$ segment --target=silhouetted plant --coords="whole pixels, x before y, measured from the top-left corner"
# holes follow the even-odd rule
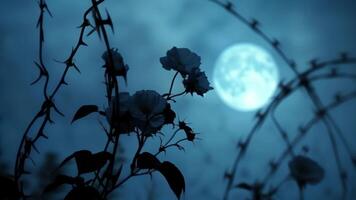
[[[176,120],[176,113],[171,106],[171,102],[176,102],[178,97],[189,93],[202,96],[212,88],[204,72],[200,70],[201,59],[197,54],[186,48],[180,48],[174,47],[168,51],[166,56],[160,58],[163,68],[176,71],[170,84],[168,92],[162,95],[153,90],[141,90],[131,95],[127,92],[120,92],[118,79],[122,77],[127,84],[127,75],[129,68],[124,59],[117,49],[111,47],[107,31],[107,25],[113,30],[113,25],[108,10],[104,19],[99,7],[105,0],[91,0],[91,6],[84,12],[78,40],[68,57],[63,63],[65,67],[60,79],[52,90],[49,89],[50,75],[48,71],[48,64],[44,62],[43,57],[45,36],[44,21],[46,12],[52,17],[45,0],[39,0],[40,14],[37,25],[39,32],[39,47],[38,60],[35,64],[39,70],[39,76],[31,84],[35,84],[43,80],[43,104],[28,125],[23,135],[17,154],[13,176],[2,176],[0,180],[2,190],[6,186],[6,193],[1,193],[0,198],[15,199],[25,199],[34,195],[28,192],[22,178],[29,173],[26,160],[31,159],[33,150],[37,152],[36,143],[40,138],[49,138],[45,133],[48,123],[55,123],[52,119],[53,112],[63,116],[55,102],[55,98],[62,86],[67,85],[66,77],[70,69],[73,68],[80,72],[74,60],[80,47],[87,46],[84,41],[85,35],[89,36],[93,33],[97,33],[99,37],[104,43],[106,50],[102,55],[104,72],[105,94],[108,106],[102,107],[95,105],[83,105],[75,112],[72,123],[94,113],[108,122],[99,121],[107,141],[102,151],[94,152],[87,150],[80,150],[73,153],[62,161],[54,172],[58,174],[51,183],[47,184],[43,189],[44,194],[55,191],[63,185],[69,185],[73,188],[65,195],[64,199],[107,199],[109,195],[133,177],[151,174],[155,172],[161,173],[178,199],[185,190],[185,183],[184,176],[174,164],[168,161],[160,161],[158,157],[161,153],[173,148],[184,150],[182,143],[186,141],[193,142],[196,138],[196,134],[190,126],[184,121]],[[134,155],[130,160],[130,172],[126,176],[123,172],[124,162],[116,162],[122,158],[120,147],[120,136],[124,134],[136,138],[138,144]],[[76,163],[77,171],[77,176],[71,176],[60,173],[61,168],[73,159]],[[161,142],[156,151],[152,153],[143,151],[147,141],[158,136]],[[182,79],[182,84],[185,89],[181,92],[175,94],[173,87],[179,73]],[[162,128],[168,125],[173,125],[173,133],[166,139],[168,134],[163,132]],[[51,163],[47,163],[47,169],[51,171],[53,158]]]
[[[296,155],[295,150],[295,146],[300,143],[303,138],[307,136],[311,128],[320,122],[325,126],[327,135],[330,140],[341,184],[342,194],[342,199],[346,199],[347,185],[347,173],[341,164],[339,148],[336,144],[336,137],[339,137],[348,154],[351,163],[355,166],[355,154],[351,150],[350,146],[339,126],[330,113],[331,110],[347,102],[356,98],[356,91],[352,91],[348,93],[337,92],[329,104],[323,103],[314,86],[317,81],[335,79],[347,79],[356,80],[356,74],[341,72],[338,68],[343,65],[356,63],[356,58],[350,56],[346,53],[341,53],[339,57],[325,61],[321,61],[314,59],[309,62],[309,67],[302,71],[297,68],[296,62],[288,57],[281,47],[280,41],[269,36],[260,28],[260,22],[254,18],[250,20],[239,13],[235,8],[233,3],[229,1],[215,0],[208,0],[223,8],[241,22],[246,25],[271,46],[291,70],[295,74],[291,80],[283,81],[279,84],[279,90],[270,103],[264,109],[260,110],[256,113],[256,121],[245,139],[241,139],[238,143],[238,152],[231,168],[224,174],[227,181],[227,185],[222,199],[227,200],[231,191],[235,188],[251,191],[253,199],[267,199],[272,198],[286,179],[276,186],[272,186],[268,189],[268,182],[287,158],[291,156],[291,160],[289,164],[291,176],[299,185],[301,195],[300,198],[303,199],[302,188],[309,183],[319,183],[322,179],[324,175],[324,169],[311,159],[300,155]],[[265,122],[267,117],[271,118],[279,133],[285,142],[286,148],[275,160],[271,160],[269,164],[270,169],[261,182],[257,182],[253,184],[243,183],[236,184],[236,174],[238,167],[245,155],[248,148],[252,148],[252,141],[258,130],[262,127]],[[295,138],[291,139],[276,116],[276,111],[286,98],[303,89],[314,106],[315,112],[314,117],[303,125],[301,125]],[[324,71],[330,69],[329,73]]]
[[[98,114],[105,122],[99,121],[107,140],[106,144],[101,152],[93,152],[86,150],[78,150],[63,160],[56,170],[59,170],[73,159],[76,163],[77,171],[77,176],[71,176],[61,173],[56,176],[53,181],[43,188],[44,193],[54,191],[64,185],[69,185],[73,188],[65,195],[64,199],[105,199],[130,179],[137,176],[150,175],[155,172],[161,173],[178,199],[185,190],[185,182],[183,174],[172,162],[159,160],[159,155],[169,149],[175,148],[179,150],[183,150],[182,142],[196,140],[196,134],[187,123],[176,119],[176,114],[171,105],[180,96],[188,94],[196,94],[202,96],[211,89],[205,73],[200,68],[200,57],[189,49],[173,47],[160,59],[163,69],[175,71],[167,93],[161,94],[153,90],[140,90],[132,95],[126,92],[121,92],[118,81],[121,76],[127,84],[127,74],[130,69],[117,49],[111,47],[107,31],[108,26],[113,30],[113,24],[108,11],[104,19],[99,7],[105,0],[91,0],[91,5],[84,13],[77,41],[67,58],[62,62],[65,67],[59,80],[52,89],[49,88],[50,76],[47,63],[43,60],[45,33],[44,23],[46,11],[52,17],[45,0],[39,0],[38,4],[40,11],[37,26],[39,30],[39,40],[38,57],[34,64],[39,70],[39,75],[31,84],[43,83],[42,88],[43,102],[24,131],[17,153],[13,176],[0,176],[0,198],[7,199],[25,199],[32,195],[26,190],[23,177],[29,174],[27,164],[33,152],[40,153],[36,146],[37,141],[41,138],[47,139],[46,131],[47,125],[55,122],[51,119],[55,113],[63,116],[55,101],[60,89],[67,84],[66,79],[67,75],[72,68],[80,72],[74,60],[80,48],[86,46],[85,37],[97,33],[99,38],[104,42],[106,50],[102,55],[104,74],[106,106],[102,107],[90,104],[81,106],[75,113],[72,119],[72,123],[91,114]],[[303,199],[303,190],[307,185],[319,183],[323,178],[325,172],[321,165],[310,158],[296,153],[295,147],[305,138],[313,127],[320,122],[325,126],[327,135],[330,140],[338,171],[342,189],[342,198],[346,199],[347,185],[347,173],[341,164],[339,151],[335,137],[339,137],[347,151],[351,162],[355,166],[356,158],[341,130],[330,113],[331,110],[340,106],[356,97],[356,90],[349,93],[337,93],[329,104],[324,104],[314,88],[314,83],[321,80],[328,80],[336,78],[347,79],[356,79],[356,75],[339,71],[338,66],[347,64],[356,63],[356,58],[350,57],[347,53],[343,53],[337,58],[324,61],[311,60],[308,68],[302,71],[298,69],[294,60],[290,59],[282,49],[280,41],[269,36],[260,28],[260,22],[254,18],[250,20],[239,14],[230,1],[210,0],[223,8],[258,34],[273,48],[295,75],[292,79],[280,83],[278,92],[267,107],[256,113],[256,121],[246,138],[240,140],[237,145],[239,150],[231,168],[224,174],[228,182],[223,198],[227,200],[232,189],[242,189],[250,192],[253,199],[272,199],[282,184],[291,179],[295,180],[300,190],[300,198]],[[247,151],[252,145],[252,141],[257,132],[263,125],[268,117],[271,118],[286,146],[277,158],[269,163],[270,169],[261,181],[236,183],[236,172]],[[314,105],[315,112],[313,117],[300,127],[296,136],[292,139],[277,118],[276,111],[286,98],[300,90],[304,90]],[[117,162],[122,156],[120,150],[120,139],[123,134],[137,138],[137,148],[133,157],[129,159],[130,172],[126,176],[123,172],[124,162]],[[289,173],[277,186],[269,183],[271,179],[288,158]],[[157,136],[161,141],[156,152],[145,152],[144,148],[148,141]],[[181,78],[184,90],[176,93],[172,90],[179,74]],[[167,138],[167,133],[163,133],[163,127],[173,124],[173,133]]]

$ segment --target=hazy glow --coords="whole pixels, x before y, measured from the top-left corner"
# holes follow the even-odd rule
[[[263,49],[253,44],[238,44],[227,48],[220,55],[216,63],[213,80],[214,84],[214,87],[219,95],[226,104],[235,109],[243,111],[250,111],[258,109],[264,106],[270,99],[276,90],[278,83],[278,69],[271,55]]]

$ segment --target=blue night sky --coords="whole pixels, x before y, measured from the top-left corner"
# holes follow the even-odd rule
[[[270,46],[246,26],[216,5],[206,0],[108,0],[100,7],[108,9],[115,27],[115,34],[109,34],[111,45],[119,50],[130,67],[127,87],[121,82],[121,89],[131,93],[143,89],[152,89],[162,93],[167,92],[174,72],[164,70],[159,60],[173,46],[188,48],[200,55],[202,59],[202,67],[211,82],[215,63],[220,53],[227,47],[235,43],[251,43],[261,46],[271,53],[279,68],[279,76],[281,80],[289,80],[293,75],[291,71]],[[262,30],[281,41],[283,50],[296,61],[300,70],[308,67],[309,60],[316,58],[323,60],[337,57],[340,52],[346,51],[356,56],[356,2],[351,0],[304,0],[296,1],[274,0],[264,1],[250,0],[233,1],[238,11],[246,17],[258,19],[261,23]],[[254,112],[242,112],[236,111],[225,105],[214,90],[201,97],[196,95],[179,97],[173,107],[177,112],[179,118],[188,121],[193,129],[200,134],[197,142],[184,144],[186,151],[169,151],[161,156],[161,160],[169,160],[177,165],[185,176],[187,188],[183,199],[221,199],[226,183],[223,177],[225,170],[230,168],[237,152],[236,144],[239,139],[245,137],[254,123]],[[42,103],[41,84],[30,87],[29,83],[37,77],[37,70],[32,62],[38,58],[38,33],[35,27],[39,11],[36,1],[1,0],[0,13],[0,116],[0,144],[2,151],[1,159],[12,169],[17,149],[23,132],[29,121]],[[80,69],[81,75],[72,69],[67,78],[69,85],[62,88],[56,99],[57,104],[66,117],[55,115],[54,119],[56,123],[47,127],[48,140],[40,140],[38,147],[42,153],[33,157],[38,161],[45,152],[57,152],[60,161],[73,152],[82,149],[89,149],[93,152],[101,151],[106,141],[101,128],[97,122],[98,118],[94,115],[71,125],[70,121],[77,108],[84,104],[93,104],[105,106],[102,61],[101,56],[105,49],[104,43],[94,34],[85,40],[89,46],[80,49],[75,61]],[[90,6],[90,1],[58,1],[47,1],[54,18],[45,17],[45,61],[53,74],[51,82],[56,82],[65,65],[53,61],[66,59],[77,39],[83,11]],[[325,179],[317,186],[311,186],[306,189],[306,199],[339,199],[341,188],[332,151],[331,144],[322,125],[317,125],[302,143],[310,148],[308,155],[322,165],[326,172]],[[257,134],[237,173],[238,181],[253,181],[261,178],[265,175],[269,160],[275,158],[286,147],[273,124],[269,119]],[[299,91],[285,101],[278,110],[277,115],[284,127],[288,127],[288,133],[292,138],[296,133],[299,125],[307,122],[313,115],[313,106],[305,92]],[[119,192],[123,199],[145,199],[145,193],[153,188],[155,199],[174,199],[174,195],[160,174],[154,172],[152,182],[149,176],[135,178],[127,183]],[[356,125],[355,120],[356,100],[345,104],[331,113],[340,126],[351,146],[352,151],[356,153]],[[349,92],[355,89],[355,80],[333,80],[316,84],[318,92],[325,103],[330,102],[331,95],[338,91]],[[352,200],[356,193],[356,176],[355,169],[349,161],[345,149],[340,148],[342,162],[349,174],[348,182],[350,190],[347,198]],[[288,181],[278,193],[276,199],[298,199],[298,190],[294,181]],[[125,151],[125,155],[129,159],[135,148],[135,138],[125,136],[122,141]],[[287,161],[271,182],[278,183],[288,172]],[[235,190],[230,197],[245,199],[249,193]],[[147,151],[154,151],[159,141],[157,137],[148,146]],[[355,65],[348,65],[341,69],[356,74]],[[179,93],[183,87],[178,83],[174,90]],[[296,151],[301,153],[301,146],[297,146]],[[124,171],[129,169],[128,163]],[[338,140],[337,145],[343,146]],[[170,128],[164,130],[169,132]]]

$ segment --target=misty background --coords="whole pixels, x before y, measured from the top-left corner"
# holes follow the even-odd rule
[[[167,92],[174,72],[164,70],[158,59],[165,55],[167,50],[174,46],[189,48],[202,57],[202,67],[211,82],[216,59],[225,48],[235,43],[252,43],[267,49],[272,55],[278,64],[281,80],[289,80],[293,74],[283,62],[268,45],[247,27],[228,14],[225,10],[206,0],[126,0],[118,1],[108,0],[99,7],[108,9],[115,27],[115,34],[110,34],[111,45],[119,50],[129,67],[127,87],[121,81],[121,89],[131,93],[143,89],[154,89],[161,93]],[[238,11],[249,18],[256,18],[261,22],[263,30],[281,41],[283,50],[296,61],[300,69],[308,67],[309,60],[316,58],[323,60],[337,57],[340,52],[346,51],[356,56],[356,2],[351,0],[306,0],[294,1],[272,0],[267,1],[249,0],[233,1]],[[220,199],[227,183],[223,178],[225,170],[230,168],[237,151],[236,145],[239,138],[243,138],[252,126],[254,121],[254,112],[238,112],[226,106],[214,90],[207,93],[204,97],[187,95],[179,98],[173,106],[179,118],[188,121],[193,129],[199,133],[199,139],[194,144],[188,143],[184,144],[186,151],[168,151],[166,155],[161,156],[161,160],[169,160],[177,165],[185,176],[187,187],[184,199]],[[38,31],[35,26],[39,12],[37,1],[1,0],[0,13],[0,131],[1,159],[12,173],[16,153],[23,131],[42,102],[41,83],[34,86],[29,85],[37,76],[38,71],[33,62],[38,58]],[[83,104],[96,104],[105,107],[102,61],[101,56],[105,49],[104,45],[95,34],[84,39],[89,46],[80,49],[75,60],[82,73],[71,70],[67,78],[69,85],[62,88],[56,99],[57,105],[66,117],[54,116],[55,124],[48,126],[46,130],[49,140],[40,140],[37,147],[41,152],[40,156],[33,152],[34,160],[39,161],[45,152],[57,152],[60,161],[75,151],[85,149],[95,152],[103,150],[106,137],[97,121],[98,117],[94,115],[71,125],[70,122],[75,111]],[[51,87],[66,66],[53,60],[64,60],[69,54],[79,35],[78,27],[82,21],[82,14],[90,5],[90,1],[47,1],[54,18],[45,17],[45,63],[52,74]],[[339,199],[341,189],[334,160],[330,158],[332,151],[330,142],[322,125],[317,125],[302,143],[310,148],[308,155],[321,164],[326,169],[326,178],[317,186],[311,186],[306,189],[306,199]],[[255,138],[237,174],[237,180],[252,182],[266,174],[269,160],[276,157],[286,147],[272,123],[267,121]],[[298,92],[282,104],[277,113],[282,124],[288,128],[288,133],[292,138],[297,132],[297,127],[313,117],[313,106],[304,92]],[[119,192],[123,199],[143,199],[148,191],[154,191],[155,199],[172,199],[175,197],[160,174],[154,173],[152,180],[149,176],[133,178]],[[346,135],[353,149],[356,153],[356,125],[355,120],[356,104],[355,100],[331,112]],[[317,84],[318,91],[326,104],[336,91],[350,91],[355,88],[355,81],[334,81]],[[356,195],[356,176],[343,148],[342,149],[342,162],[349,173],[348,183],[352,185],[349,194],[350,199]],[[277,199],[296,199],[298,192],[297,185],[292,181],[288,181],[277,194]],[[122,143],[126,157],[131,158],[135,137],[123,137]],[[289,172],[285,162],[273,181],[278,182]],[[231,197],[247,197],[247,192],[233,191]],[[147,150],[154,151],[159,141],[157,137]],[[341,69],[351,72],[356,72],[355,66],[346,66]],[[174,91],[181,92],[182,86],[178,81]],[[302,146],[297,146],[297,152],[301,152]]]

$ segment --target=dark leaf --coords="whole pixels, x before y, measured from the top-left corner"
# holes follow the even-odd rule
[[[105,165],[107,161],[111,159],[112,155],[111,153],[103,151],[95,154],[88,154],[85,152],[82,153],[82,152],[76,154],[75,157],[79,174],[91,172],[93,172],[100,169],[101,168]]]
[[[143,152],[142,154],[138,155],[137,160],[137,167],[140,169],[158,169],[161,164],[161,162],[153,155],[147,152]]]
[[[170,187],[173,191],[177,197],[179,199],[180,199],[181,193],[185,191],[185,182],[184,177],[178,168],[173,164],[167,161],[164,161],[159,168],[160,173],[164,176],[168,183]]]
[[[82,185],[84,183],[84,179],[81,177],[72,177],[64,175],[58,175],[52,183],[47,186],[44,190],[45,193],[53,190],[64,184],[77,185]]]
[[[94,112],[98,112],[98,106],[94,105],[85,105],[81,106],[75,114],[73,118],[71,123],[72,123],[77,120],[82,118]]]
[[[101,198],[100,194],[95,188],[88,186],[79,186],[81,187],[76,187],[69,192],[66,196],[64,200],[101,200],[104,198]]]
[[[7,177],[1,176],[0,177],[0,199],[4,199],[4,200],[8,199],[9,200],[13,200],[20,199],[21,195],[21,194],[14,180],[11,179]]]
[[[103,167],[106,163],[106,162],[112,158],[112,154],[108,152],[105,152],[105,151],[94,154],[87,150],[82,150],[76,152],[69,156],[63,161],[59,167],[63,167],[62,166],[73,158],[75,158],[76,164],[77,164],[78,174],[93,172]]]

